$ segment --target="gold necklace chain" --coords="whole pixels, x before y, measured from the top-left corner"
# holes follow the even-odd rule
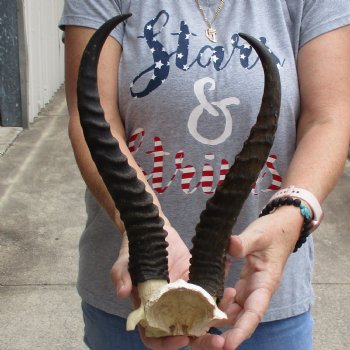
[[[217,32],[216,28],[213,27],[213,24],[219,15],[224,5],[225,1],[226,0],[220,0],[212,20],[210,22],[209,20],[205,13],[203,8],[199,0],[195,0],[195,1],[204,21],[206,24],[208,28],[205,30],[205,34],[208,39],[213,42],[217,42],[216,38]]]

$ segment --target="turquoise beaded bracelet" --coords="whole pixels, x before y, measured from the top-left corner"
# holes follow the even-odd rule
[[[279,207],[286,205],[292,205],[299,208],[300,212],[304,219],[304,221],[300,236],[294,248],[293,252],[296,252],[306,241],[311,232],[310,231],[312,227],[312,217],[311,212],[309,208],[302,204],[300,199],[295,199],[291,197],[288,196],[275,199],[268,203],[265,207],[261,212],[259,216],[260,217],[270,214],[276,210]]]

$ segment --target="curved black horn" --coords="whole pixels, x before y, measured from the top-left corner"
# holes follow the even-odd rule
[[[97,168],[106,186],[114,201],[116,207],[119,211],[127,232],[129,241],[129,268],[132,280],[134,285],[151,279],[168,280],[168,271],[166,233],[163,229],[164,222],[159,216],[159,211],[150,194],[146,192],[144,183],[137,178],[137,173],[128,163],[126,156],[121,152],[118,142],[112,135],[109,124],[105,120],[104,113],[99,98],[97,82],[97,67],[101,50],[110,32],[119,24],[131,15],[122,15],[110,19],[97,30],[91,38],[83,54],[80,66],[77,86],[78,108],[85,139]]]
[[[218,186],[214,194],[207,202],[205,210],[201,213],[200,220],[196,228],[196,235],[193,240],[193,246],[191,250],[190,282],[202,287],[218,299],[222,297],[224,281],[225,260],[229,238],[240,211],[268,157],[274,139],[280,108],[281,94],[280,79],[278,69],[272,56],[264,45],[252,37],[245,34],[238,34],[243,38],[255,49],[262,63],[265,76],[265,86],[260,110],[256,123],[252,128],[249,136],[226,176],[222,184]]]

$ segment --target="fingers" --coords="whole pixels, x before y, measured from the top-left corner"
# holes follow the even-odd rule
[[[259,307],[257,310],[253,309],[243,310],[238,304],[234,303],[227,307],[226,311],[231,309],[234,315],[233,319],[238,319],[234,324],[233,328],[219,336],[217,335],[207,334],[201,337],[191,340],[190,345],[193,349],[220,350],[234,350],[253,334],[256,328],[260,323],[265,310],[264,304],[267,304],[263,302],[261,307],[261,311]],[[229,310],[228,314],[232,313]]]
[[[234,302],[234,299],[236,295],[236,290],[233,288],[226,288],[225,287],[223,296],[219,304],[220,309],[224,311],[225,311],[226,308]]]
[[[222,334],[222,336],[225,340],[225,345],[222,349],[227,349],[234,350],[242,344],[245,340],[249,339],[257,327],[260,321],[260,316],[254,312],[244,312],[236,323],[234,327],[230,330]]]
[[[239,346],[247,339],[249,339],[255,330],[258,325],[259,317],[255,314],[244,313],[234,327],[230,330],[224,333],[223,336],[225,339],[225,345],[224,349],[228,349],[235,350]]]
[[[224,349],[225,341],[225,339],[221,336],[217,335],[213,335],[209,333],[205,335],[198,338],[195,338],[191,340],[190,345],[192,349],[196,350],[200,350],[204,349],[209,350],[220,350]]]
[[[190,255],[189,251],[187,247],[173,227],[167,227],[166,229],[168,233],[167,239],[168,245],[167,249],[168,253],[168,258],[169,278],[172,283],[180,278],[187,281],[189,277],[189,265]]]
[[[240,236],[232,235],[230,238],[228,250],[228,253],[235,258],[239,259],[244,257],[244,249],[242,240]]]
[[[147,348],[154,350],[161,350],[165,349],[170,350],[177,350],[188,345],[190,341],[189,337],[185,336],[177,336],[158,338],[149,338],[145,336],[144,328],[140,327],[139,326],[139,330],[142,341]]]
[[[236,349],[240,344],[251,336],[261,321],[268,307],[271,296],[270,291],[262,288],[256,290],[249,296],[245,302],[241,313],[235,323],[234,327],[230,330],[224,333],[223,336],[225,339],[225,345],[224,349]]]
[[[160,345],[159,349],[172,349],[176,350],[186,346],[189,344],[189,338],[186,336],[176,336],[174,337],[167,337],[162,339],[161,342],[161,347]]]
[[[221,310],[227,315],[227,319],[218,321],[212,326],[216,327],[221,327],[233,324],[241,310],[241,308],[235,301],[236,294],[236,290],[233,288],[225,288],[223,297],[218,305]]]

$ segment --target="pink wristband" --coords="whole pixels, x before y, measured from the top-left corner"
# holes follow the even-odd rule
[[[313,217],[311,223],[311,227],[310,232],[313,232],[320,224],[322,220],[323,216],[323,211],[319,202],[315,196],[310,192],[304,189],[298,188],[294,186],[290,186],[280,190],[274,194],[271,198],[269,202],[276,199],[283,197],[288,197],[297,198],[305,202],[309,207],[312,212]]]

